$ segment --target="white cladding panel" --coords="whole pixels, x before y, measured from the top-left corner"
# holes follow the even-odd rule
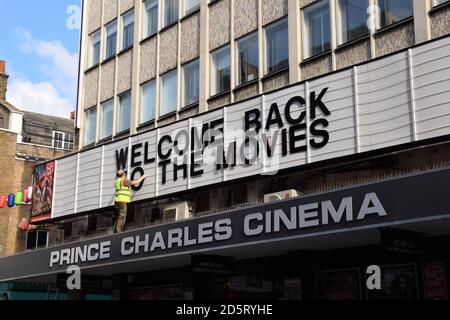
[[[122,150],[129,177],[135,168],[131,166],[132,146],[138,145],[136,152],[141,154],[134,160],[144,162],[146,150],[148,159],[154,158],[155,162],[142,163],[142,168],[148,178],[141,190],[133,194],[133,200],[143,200],[217,183],[260,174],[275,174],[280,170],[315,162],[406,143],[450,134],[450,38],[448,37],[361,65],[289,87],[163,127],[152,131],[58,160],[55,175],[55,189],[53,209],[53,218],[111,206],[114,202],[114,184],[117,169],[116,154]],[[203,160],[203,165],[195,170],[203,170],[202,175],[191,177],[191,134],[194,127],[201,134],[203,125],[223,118],[224,141],[225,151],[229,155],[231,142],[237,141],[238,147],[244,142],[245,113],[255,109],[259,111],[259,117],[262,127],[259,137],[259,157],[257,162],[243,167],[238,148],[236,157],[238,165],[218,172],[213,164]],[[165,135],[171,136],[172,143],[168,141],[163,144],[162,152],[166,154],[172,147],[171,162],[166,169],[166,183],[162,184],[162,168],[158,154],[158,144]],[[264,139],[262,138],[270,110],[276,104],[283,125],[276,123],[271,126]],[[290,130],[294,125],[298,126],[294,136],[297,141],[292,152],[283,157],[282,129],[287,131],[285,146],[290,150]],[[316,118],[312,117],[311,108],[313,95],[317,99],[325,89],[322,101],[331,114],[327,115],[316,105]],[[289,124],[285,111],[287,102],[294,97],[302,97],[292,107],[291,119],[302,119],[301,123]],[[326,120],[314,128],[318,130],[327,130],[329,137],[328,143],[321,147],[315,147],[313,143],[320,143],[325,138],[312,129],[315,120]],[[187,178],[183,180],[183,169],[178,170],[178,179],[174,182],[174,160],[179,164],[187,164]],[[186,156],[179,156],[174,148],[173,142],[179,136],[177,149],[189,150]],[[266,143],[270,144],[273,154],[271,159],[266,157]],[[246,156],[253,154],[254,148],[247,149]]]
[[[99,208],[100,189],[102,161],[102,154],[101,149],[93,149],[79,154],[78,180],[77,191],[77,199],[76,212],[83,212]]]
[[[77,161],[78,155],[74,155],[57,161],[56,169],[54,179],[54,189],[52,217],[56,218],[67,215],[73,214],[75,209],[75,194],[76,188],[77,166]]]

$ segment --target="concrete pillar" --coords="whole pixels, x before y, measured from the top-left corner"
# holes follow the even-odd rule
[[[288,1],[288,24],[289,46],[289,83],[295,83],[301,81],[300,69],[299,65],[300,65],[302,55],[301,38],[301,14],[299,2],[298,0]]]
[[[428,14],[431,5],[431,1],[417,0],[413,0],[414,21],[415,37],[415,44],[421,43],[427,41],[431,39],[431,33],[430,18]]]

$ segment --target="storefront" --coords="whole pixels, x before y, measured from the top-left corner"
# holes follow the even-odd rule
[[[269,299],[343,299],[347,300],[378,299],[448,299],[448,283],[447,278],[450,256],[445,249],[450,242],[450,205],[448,194],[450,187],[450,168],[442,168],[327,192],[194,218],[43,250],[0,259],[0,282],[29,281],[42,281],[51,278],[63,289],[66,269],[73,264],[81,268],[85,288],[93,295],[96,291],[110,293],[112,299]],[[366,288],[367,268],[373,265],[381,266],[382,275],[382,291],[371,291]]]

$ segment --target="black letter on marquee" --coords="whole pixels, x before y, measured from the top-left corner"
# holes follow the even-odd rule
[[[132,146],[131,163],[131,167],[137,167],[142,165],[142,161],[136,161],[136,157],[137,158],[141,156],[141,152],[137,150],[140,149],[143,147],[142,143],[137,144]]]
[[[128,151],[128,147],[125,149],[120,149],[120,155],[118,150],[116,150],[116,159],[117,171],[121,170],[122,169],[126,169],[127,165]]]
[[[328,86],[327,88],[323,89],[319,95],[316,100],[316,95],[315,91],[311,92],[310,97],[310,104],[311,102],[310,108],[311,116],[311,120],[314,120],[316,117],[316,108],[319,107],[322,111],[325,116],[327,116],[331,115],[331,113],[322,101],[322,100],[324,96],[328,90]]]
[[[158,166],[162,168],[162,173],[161,171],[162,176],[162,180],[161,183],[164,184],[166,183],[167,167],[171,162],[170,160],[164,160],[166,161],[161,161]]]
[[[268,119],[265,130],[268,131],[272,126],[273,125],[277,124],[279,128],[283,128],[284,125],[282,119],[281,115],[279,111],[278,105],[275,103],[274,102],[271,106],[268,117]],[[275,114],[275,118],[273,118],[274,116],[274,112]]]
[[[318,149],[324,147],[329,141],[329,133],[325,130],[321,130],[317,129],[317,126],[321,125],[325,128],[329,127],[329,122],[325,119],[318,119],[311,124],[310,131],[313,136],[318,136],[323,138],[322,142],[317,143],[314,139],[310,139],[310,143],[313,148]]]
[[[293,154],[297,153],[304,152],[308,149],[307,148],[306,144],[298,147],[296,147],[296,142],[302,141],[306,141],[306,134],[296,135],[297,131],[304,130],[306,131],[306,124],[301,124],[290,127],[289,131],[290,137],[290,153]]]
[[[183,179],[187,179],[187,164],[176,165],[178,164],[176,163],[174,163],[174,179],[172,180],[177,181],[178,179],[178,171],[183,170]]]
[[[289,124],[293,125],[302,123],[305,119],[306,115],[306,111],[302,111],[297,119],[292,118],[291,113],[292,113],[291,109],[294,104],[297,103],[301,105],[299,106],[306,106],[306,103],[303,97],[297,96],[292,98],[291,98],[286,105],[285,110],[285,116]]]
[[[190,174],[192,178],[193,177],[198,176],[203,174],[204,172],[204,170],[200,170],[196,171],[196,168],[199,168],[203,164],[203,160],[202,162],[201,158],[199,162],[198,159],[195,158],[198,156],[203,156],[203,151],[193,151],[191,154]]]
[[[287,139],[287,129],[283,129],[282,132],[282,156],[287,156],[288,152]]]
[[[169,158],[172,152],[172,149],[168,149],[170,150],[166,153],[168,154],[163,154],[162,150],[162,146],[164,142],[172,143],[172,139],[171,136],[167,135],[161,138],[158,145],[158,153],[159,157],[161,160],[165,160]]]
[[[142,176],[144,175],[144,170],[140,167],[138,167],[134,169],[131,175],[131,180],[136,180],[136,174],[139,173],[141,177]],[[142,187],[144,183],[144,181],[138,186],[132,186],[131,188],[135,191],[139,191]]]
[[[154,158],[149,158],[149,142],[146,142],[145,145],[145,151],[144,164],[151,164],[155,162],[157,160]]]
[[[260,110],[258,109],[254,109],[245,113],[245,131],[247,132],[251,129],[249,128],[256,127],[254,128],[257,134],[259,132],[261,128],[261,122],[259,121],[261,114]],[[251,120],[251,116],[253,115],[253,117]]]

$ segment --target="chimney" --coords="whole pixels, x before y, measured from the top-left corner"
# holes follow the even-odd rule
[[[7,83],[9,77],[5,72],[6,61],[0,60],[0,100],[6,100]]]

